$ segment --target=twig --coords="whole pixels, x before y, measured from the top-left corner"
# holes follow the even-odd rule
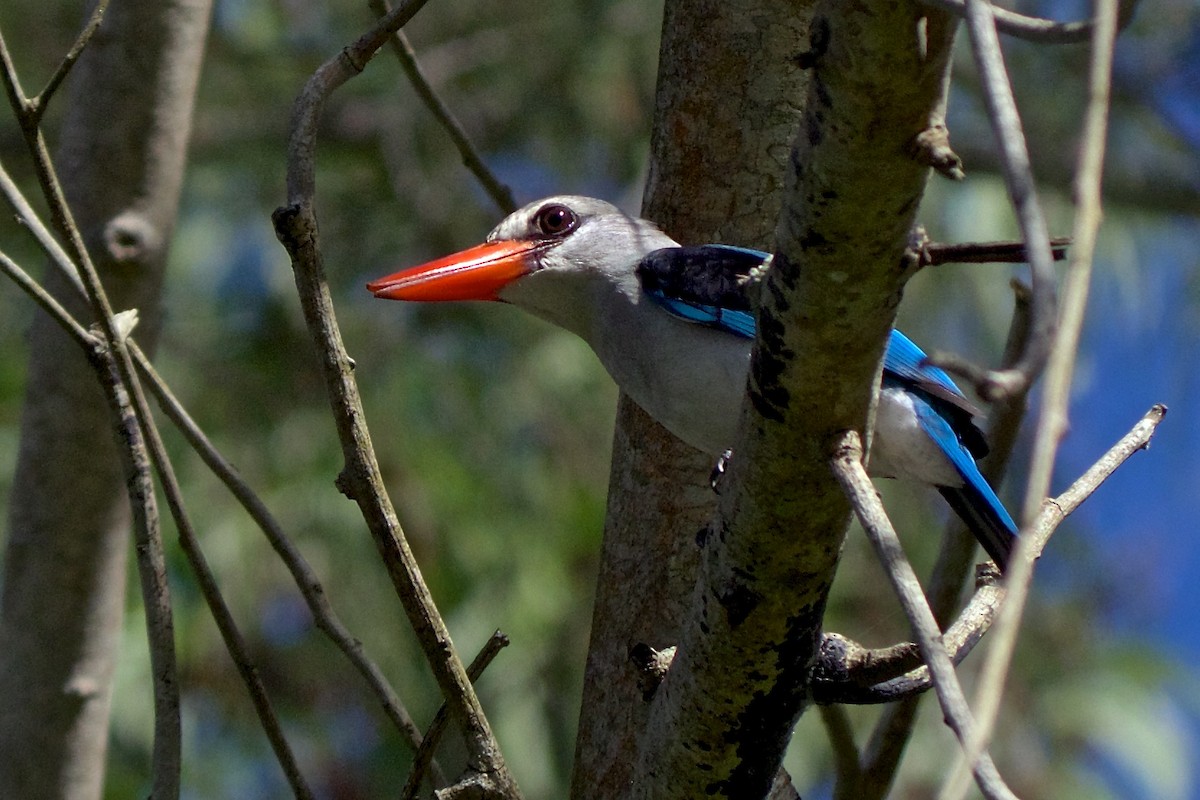
[[[427,0],[408,0],[379,21],[373,28],[320,67],[308,81],[295,102],[289,140],[289,152],[314,154],[316,146],[317,124],[326,98],[348,80],[361,72],[393,32],[398,30],[424,6]],[[308,169],[289,168],[287,189],[289,201],[306,198],[311,199],[315,194],[315,172],[310,165]]]
[[[1063,22],[1025,15],[1000,7],[993,7],[996,27],[999,32],[1032,42],[1046,44],[1067,44],[1087,41],[1092,36],[1096,26],[1094,20]],[[966,0],[921,0],[926,4],[938,7],[961,16],[965,13]],[[1131,21],[1139,0],[1125,0],[1120,7],[1119,28],[1123,29]]]
[[[449,718],[448,704],[444,701],[436,713],[415,753],[409,776],[400,796],[405,800],[415,800],[423,778],[433,760],[433,755]],[[497,629],[465,670],[472,683],[477,682],[482,674],[503,648],[507,647],[510,641],[507,635]],[[443,780],[435,779],[435,783],[442,784]]]
[[[407,710],[381,670],[366,654],[362,645],[350,632],[335,613],[319,580],[299,550],[292,545],[280,525],[262,501],[214,446],[173,394],[132,337],[127,343],[138,371],[161,407],[201,458],[226,486],[264,533],[291,573],[313,616],[316,627],[327,635],[365,679],[387,715],[408,740],[414,751],[420,746],[421,735]],[[17,219],[31,232],[54,266],[83,294],[83,286],[74,264],[38,217],[0,163],[0,191],[15,211]],[[79,325],[63,307],[15,264],[10,261],[3,265],[6,272],[82,344],[99,342]],[[437,781],[444,782],[440,767],[435,761],[429,770]]]
[[[99,340],[82,327],[61,304],[7,255],[0,250],[0,270],[7,275],[49,315],[58,321],[85,351],[93,350],[100,344]]]
[[[105,351],[106,358],[94,362],[109,401],[118,420],[122,459],[126,472],[126,485],[133,511],[135,548],[145,616],[154,690],[154,732],[151,799],[156,800],[178,799],[182,764],[180,698],[171,601],[157,505],[142,425],[130,400],[128,373],[127,352],[122,347],[122,354]]]
[[[171,604],[157,508],[143,434],[128,394],[136,379],[123,336],[118,330],[110,304],[75,223],[39,125],[41,112],[35,109],[21,89],[8,48],[0,34],[0,77],[20,126],[43,193],[59,231],[63,235],[77,265],[88,301],[102,337],[102,348],[89,351],[114,416],[123,447],[119,447],[131,504],[138,566],[146,618],[155,701],[155,713],[151,797],[160,800],[179,797],[181,765],[181,720]]]
[[[196,577],[198,584],[230,655],[249,693],[263,729],[295,797],[299,800],[311,800],[314,796],[298,766],[295,756],[283,733],[279,720],[247,647],[200,546],[193,526],[184,506],[182,492],[139,381],[132,385],[134,405],[146,435],[147,445],[177,529],[181,547]]]
[[[315,344],[334,417],[342,443],[345,467],[338,480],[339,488],[358,503],[390,577],[453,716],[463,733],[468,753],[468,771],[480,777],[497,796],[520,797],[478,699],[406,541],[386,492],[374,454],[350,360],[342,343],[318,245],[316,216],[314,207],[316,129],[323,103],[330,93],[362,69],[379,48],[423,5],[424,0],[411,0],[389,14],[354,43],[316,70],[295,102],[288,151],[288,205],[273,214],[277,236],[289,253],[305,319]]]
[[[893,676],[898,669],[892,662],[902,663],[911,658],[910,645],[904,644],[878,650],[869,650],[837,634],[826,634],[814,682],[814,699],[821,703],[839,702],[866,703],[889,702],[928,687],[927,669],[922,666],[902,676],[871,685],[881,671]],[[1032,560],[1038,558],[1056,528],[1135,452],[1147,448],[1155,431],[1167,413],[1166,406],[1157,403],[1117,442],[1063,493],[1044,503],[1036,519],[1024,535],[1027,557]],[[1005,597],[1005,585],[987,579],[975,593],[954,624],[941,637],[956,662],[987,631]]]
[[[415,753],[423,737],[403,703],[377,664],[367,656],[361,642],[354,637],[335,612],[323,587],[309,563],[290,540],[273,514],[202,431],[135,343],[131,342],[131,349],[139,371],[160,407],[204,462],[239,502],[258,526],[290,572],[313,617],[315,626],[333,642],[363,677],[392,722],[406,736]],[[436,782],[444,782],[440,767],[435,761],[430,768]]]
[[[1077,208],[1073,238],[1075,242],[1067,272],[1061,323],[1054,340],[1045,390],[1035,432],[1030,471],[1021,519],[1026,525],[1033,520],[1049,490],[1057,450],[1067,427],[1067,409],[1075,359],[1089,291],[1095,242],[1102,215],[1100,190],[1106,138],[1113,52],[1117,30],[1117,0],[1103,0],[1096,3],[1096,20],[1089,73],[1088,96],[1075,189]],[[968,759],[985,748],[994,725],[1027,594],[1032,580],[1033,560],[1023,552],[1029,545],[1018,540],[1013,560],[1015,567],[1008,579],[1010,599],[1002,613],[991,652],[985,660],[977,693],[981,724],[963,756]],[[944,786],[944,797],[961,798],[967,790],[959,767]],[[968,0],[969,7],[980,0]],[[1037,285],[1033,300],[1037,302]]]
[[[1039,557],[1050,537],[1060,524],[1089,497],[1131,456],[1140,450],[1147,449],[1155,432],[1167,413],[1167,407],[1161,404],[1154,404],[1133,427],[1064,492],[1043,504],[1037,518],[1024,534],[1024,542],[1019,546],[1025,550],[1025,558],[1032,562]],[[979,597],[978,593],[964,613],[968,613]],[[946,796],[950,787],[940,795]],[[1011,568],[1007,579],[1011,580]]]
[[[920,697],[914,695],[887,706],[877,722],[864,753],[859,791],[859,800],[885,797],[893,781],[904,749],[912,733]],[[970,572],[977,548],[975,541],[959,518],[953,516],[944,531],[936,562],[929,581],[929,602],[939,625],[944,628],[960,602],[963,584]],[[994,406],[989,437],[991,451],[980,469],[991,485],[999,486],[1007,467],[1027,405],[1027,392],[1021,392]],[[1029,291],[1025,285],[1013,280],[1014,308],[1004,352],[1000,362],[1002,369],[1011,366],[1023,351],[1029,332]]]
[[[460,154],[463,164],[476,178],[493,201],[506,216],[518,208],[510,188],[499,180],[485,163],[463,127],[446,104],[439,97],[421,68],[413,48],[402,30],[397,30],[389,39],[392,49],[418,96],[446,131]],[[387,0],[369,0],[368,6],[379,16],[383,17],[391,10]]]
[[[1064,492],[1043,504],[1038,521],[1030,535],[1030,553],[1035,558],[1039,556],[1049,536],[1058,525],[1081,505],[1126,460],[1139,450],[1147,449],[1157,427],[1164,419],[1168,409],[1165,405],[1156,404],[1150,408],[1139,422],[1085,473]]]
[[[919,648],[933,679],[933,684],[948,725],[964,745],[971,737],[974,721],[942,639],[937,623],[926,601],[916,576],[904,555],[901,545],[862,463],[862,447],[857,432],[847,431],[839,438],[831,464],[835,477],[845,492],[875,549],[911,625]],[[973,771],[979,788],[989,800],[1016,798],[1000,776],[986,751],[974,763]]]
[[[246,685],[264,728],[296,797],[309,799],[313,796],[301,775],[246,647],[200,548],[190,521],[183,506],[182,495],[160,436],[153,422],[140,385],[135,383],[132,389],[132,404],[126,413],[135,413],[145,435],[145,443],[164,489],[169,508],[175,521],[183,550],[193,568],[199,584],[229,651]],[[4,254],[0,252],[0,268],[39,303],[95,360],[101,345],[100,340],[90,334],[50,295]],[[170,631],[161,631],[157,635],[166,637]],[[137,357],[144,358],[138,350]]]
[[[81,296],[84,296],[84,288],[76,266],[73,261],[43,223],[2,164],[0,162],[0,191],[13,209],[17,222],[24,225],[32,234],[53,265],[76,287]]]
[[[39,94],[29,100],[31,117],[35,125],[39,123],[54,94],[79,58],[102,22],[109,0],[99,0],[88,21],[72,46],[63,58]]]
[[[1024,242],[1018,241],[998,241],[992,242],[957,243],[953,244],[934,242],[923,243],[918,253],[920,266],[933,266],[951,263],[1025,263],[1028,259]],[[1065,261],[1067,249],[1071,242],[1069,236],[1050,239],[1053,261]]]
[[[1055,325],[1055,274],[1046,223],[1039,204],[1020,118],[1007,75],[997,35],[992,6],[987,0],[965,0],[965,19],[973,54],[982,85],[987,112],[998,143],[1006,185],[1026,247],[1031,274],[1031,331],[1025,351],[1011,368],[989,372],[984,377],[970,370],[960,370],[959,374],[973,380],[981,397],[991,400],[1001,399],[1029,386],[1043,369],[1051,347]],[[956,362],[942,363],[948,370],[962,365]]]
[[[839,703],[856,705],[890,703],[925,692],[932,684],[918,644],[906,642],[879,649],[867,648],[839,634],[825,634],[812,680],[814,701],[822,704]],[[991,627],[1004,596],[1004,590],[993,567],[984,572],[975,594],[940,639],[953,664],[961,663]]]
[[[128,383],[133,374],[124,345],[124,338],[117,333],[113,318],[113,311],[68,205],[38,122],[40,115],[22,91],[6,44],[0,34],[0,75],[19,123],[33,162],[38,180],[60,233],[66,240],[79,273],[85,293],[104,338],[105,347],[113,354],[122,381]]]

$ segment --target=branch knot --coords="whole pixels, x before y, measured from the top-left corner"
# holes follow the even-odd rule
[[[145,261],[152,255],[161,249],[163,239],[160,232],[145,215],[139,212],[127,210],[112,217],[103,228],[102,239],[105,252],[114,263],[123,266],[135,265]]]

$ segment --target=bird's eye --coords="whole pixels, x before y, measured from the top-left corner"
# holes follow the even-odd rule
[[[578,224],[579,220],[577,214],[567,206],[555,203],[547,205],[538,210],[534,218],[534,223],[539,233],[544,236],[561,236],[573,230]]]

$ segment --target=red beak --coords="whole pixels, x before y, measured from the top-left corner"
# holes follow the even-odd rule
[[[397,272],[367,284],[367,289],[379,298],[410,301],[497,300],[499,291],[506,285],[530,272],[534,268],[533,253],[542,243],[535,241],[499,241],[485,243],[449,256]]]

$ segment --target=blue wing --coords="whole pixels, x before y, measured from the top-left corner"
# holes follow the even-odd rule
[[[756,250],[726,245],[706,245],[697,247],[664,248],[648,254],[636,267],[644,292],[653,300],[673,315],[689,322],[710,326],[744,338],[754,338],[755,324],[745,284],[750,271],[763,263],[768,254]]]
[[[752,313],[728,309],[713,305],[663,296],[655,292],[647,292],[651,297],[673,315],[686,321],[714,327],[751,340],[755,334],[755,323]]]
[[[884,369],[890,372],[903,381],[907,381],[951,402],[962,405],[974,415],[978,413],[944,370],[926,363],[927,357],[926,353],[904,334],[897,330],[892,330],[884,361]]]
[[[991,557],[1004,569],[1018,530],[1011,517],[980,472],[974,458],[987,454],[986,440],[971,418],[979,413],[944,370],[926,363],[927,355],[903,333],[893,329],[884,358],[884,384],[905,389],[913,399],[919,426],[941,450],[962,478],[962,487],[937,487]],[[725,245],[707,245],[698,247],[665,248],[647,255],[636,268],[646,295],[674,316],[689,322],[709,326],[747,339],[755,336],[755,322],[746,287],[751,270],[765,262],[766,252]]]

